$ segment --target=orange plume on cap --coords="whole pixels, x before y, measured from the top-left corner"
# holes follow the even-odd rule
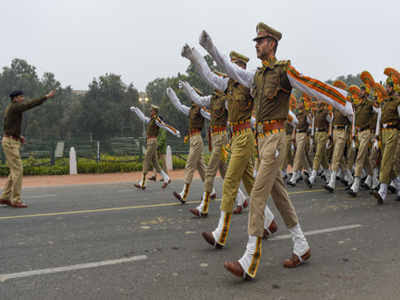
[[[361,91],[359,87],[355,85],[351,85],[348,89],[350,101],[353,102],[357,103],[359,101],[360,97],[360,95]]]
[[[346,90],[347,88],[347,87],[346,83],[341,80],[336,80],[333,82],[333,86],[334,86],[341,89]]]
[[[372,76],[368,71],[363,71],[360,76],[360,77],[364,84],[363,86],[365,86],[367,93],[370,93],[372,88],[374,87],[375,83],[375,81]]]
[[[387,93],[385,88],[379,83],[375,83],[374,89],[376,94],[378,103],[380,103],[387,97]]]
[[[394,86],[398,88],[400,84],[400,73],[396,70],[394,68],[388,67],[386,69],[385,67],[384,74],[387,75],[393,82]]]

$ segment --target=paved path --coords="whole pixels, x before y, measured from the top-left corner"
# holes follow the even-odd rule
[[[270,206],[277,217],[279,229],[273,240],[263,242],[263,254],[256,280],[250,282],[235,278],[224,270],[223,261],[241,258],[247,239],[247,212],[233,218],[230,237],[224,250],[214,250],[201,239],[200,232],[213,229],[217,224],[219,201],[211,202],[209,218],[199,219],[191,216],[187,210],[198,202],[202,189],[201,181],[195,180],[188,205],[182,206],[173,199],[172,190],[181,188],[182,182],[176,179],[164,192],[159,184],[151,183],[146,191],[138,191],[129,183],[24,188],[23,198],[30,206],[26,209],[16,209],[0,206],[0,299],[368,299],[400,299],[400,204],[391,196],[385,205],[378,207],[367,192],[362,192],[359,198],[349,198],[342,189],[336,194],[330,194],[317,187],[311,191],[301,184],[289,190],[312,249],[312,259],[308,264],[293,270],[284,269],[281,262],[291,254],[291,240],[271,201]],[[217,188],[220,197],[221,182],[218,178]]]

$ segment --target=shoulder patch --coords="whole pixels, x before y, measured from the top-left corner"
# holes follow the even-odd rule
[[[276,64],[276,65],[282,67],[286,72],[287,70],[290,65],[290,60],[279,60],[281,61],[277,61]]]

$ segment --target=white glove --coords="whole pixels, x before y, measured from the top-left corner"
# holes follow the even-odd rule
[[[214,46],[211,38],[209,34],[204,30],[203,30],[200,36],[199,42],[201,46],[207,50],[211,50],[213,47]]]
[[[181,56],[187,58],[187,59],[192,60],[193,56],[192,49],[188,44],[185,44],[182,49],[181,54]]]
[[[182,89],[185,83],[184,81],[179,80],[178,84],[178,88],[181,89]]]
[[[181,135],[179,131],[177,131],[177,137],[180,138],[181,136]]]
[[[132,112],[136,112],[136,107],[135,106],[131,106],[130,109]]]
[[[374,139],[373,148],[378,149],[379,148],[378,141],[376,138]]]
[[[172,100],[173,100],[176,95],[173,89],[169,87],[166,89],[166,93],[168,97]]]
[[[352,148],[355,149],[356,147],[355,141],[353,139],[352,141]]]

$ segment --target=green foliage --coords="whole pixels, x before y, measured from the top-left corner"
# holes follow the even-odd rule
[[[119,156],[101,155],[101,159],[98,164],[95,159],[82,158],[78,158],[78,173],[81,174],[110,173],[142,171],[142,163],[138,156]],[[42,159],[34,158],[32,155],[23,160],[24,171],[24,175],[65,175],[69,174],[69,161],[67,158],[57,159],[54,166],[50,166],[50,159]],[[185,162],[183,159],[173,156],[173,163],[174,169],[183,169],[185,166]],[[8,176],[9,170],[6,165],[0,165],[0,176]],[[186,155],[181,157],[186,158]]]

